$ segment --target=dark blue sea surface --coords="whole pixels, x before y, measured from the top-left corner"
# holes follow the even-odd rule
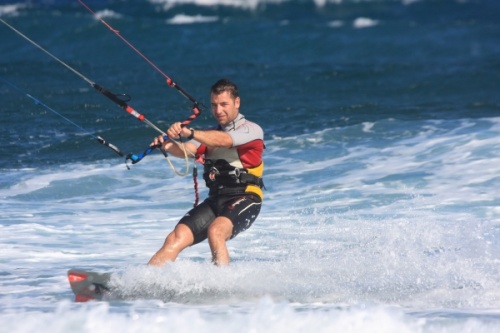
[[[53,332],[188,332],[294,332],[500,332],[500,92],[500,1],[490,0],[214,0],[84,1],[98,14],[96,18],[77,1],[0,1],[0,142],[0,236],[0,332]],[[98,19],[106,22],[168,76],[204,105],[202,114],[190,125],[198,129],[213,126],[208,88],[223,76],[238,83],[242,100],[241,113],[265,129],[265,198],[261,213],[252,227],[228,243],[233,264],[222,271],[212,266],[206,242],[185,250],[176,262],[155,270],[144,265],[194,201],[192,177],[177,177],[157,151],[127,169],[122,158],[96,141],[97,134],[126,152],[140,154],[158,133],[91,87],[95,82],[113,93],[131,95],[130,105],[162,130],[190,116],[192,103],[166,84],[166,78]],[[75,304],[64,274],[71,267],[114,272],[114,283],[131,299],[83,305]],[[65,63],[66,67],[22,37],[20,32]],[[175,160],[174,167],[184,171],[183,160]],[[201,197],[207,193],[199,176]]]
[[[239,84],[243,100],[242,112],[263,125],[267,135],[292,136],[329,128],[393,118],[403,121],[492,117],[500,115],[500,96],[497,91],[500,80],[500,42],[499,2],[484,1],[348,1],[318,5],[311,1],[258,2],[254,8],[245,7],[246,2],[235,2],[234,6],[219,4],[204,6],[195,2],[91,1],[87,4],[170,77],[196,98],[208,105],[208,87],[220,77],[228,77]],[[14,16],[5,9],[2,18],[86,77],[115,93],[127,93],[133,98],[129,104],[163,128],[190,115],[190,102],[166,85],[164,78],[76,1],[46,1],[39,3],[19,3]],[[156,133],[146,129],[109,100],[95,92],[87,83],[2,24],[1,75],[24,90],[85,128],[95,132],[127,150],[142,150]],[[34,104],[2,83],[0,90],[4,118],[1,125],[2,156],[12,156],[1,160],[1,168],[14,168],[111,158],[107,151],[91,143],[69,124]],[[192,125],[203,127],[211,122],[210,110],[206,107],[204,115]],[[168,23],[179,14],[191,17],[186,24]],[[199,17],[213,18],[214,21],[196,23]]]

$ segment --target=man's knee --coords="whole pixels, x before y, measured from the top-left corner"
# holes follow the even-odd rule
[[[209,239],[216,240],[228,240],[231,236],[233,227],[232,223],[228,218],[224,217],[219,217],[215,219],[213,223],[209,226],[207,234]]]
[[[185,248],[193,243],[194,237],[192,232],[189,227],[183,224],[179,224],[167,237],[164,244],[164,248]]]

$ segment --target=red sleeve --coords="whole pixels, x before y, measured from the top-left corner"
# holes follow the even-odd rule
[[[240,160],[244,168],[252,168],[257,166],[261,164],[264,147],[264,143],[263,140],[254,140],[242,145],[236,147],[237,149]]]

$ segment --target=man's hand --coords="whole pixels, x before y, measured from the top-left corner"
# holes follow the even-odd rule
[[[159,146],[163,147],[163,145],[169,142],[168,137],[167,139],[164,135],[160,135],[156,137],[155,137],[151,144],[149,145],[152,147]]]
[[[172,124],[168,130],[167,131],[168,136],[171,138],[189,137],[191,133],[190,129],[186,127],[183,127],[181,122],[177,122],[173,124]]]

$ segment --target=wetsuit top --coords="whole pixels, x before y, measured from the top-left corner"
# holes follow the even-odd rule
[[[205,164],[205,170],[204,177],[206,182],[212,193],[216,183],[219,190],[223,188],[238,188],[243,189],[243,192],[257,194],[262,200],[263,194],[261,187],[263,187],[262,179],[264,164],[262,158],[264,147],[264,143],[263,139],[264,135],[262,128],[257,124],[247,120],[241,113],[234,120],[225,126],[220,126],[216,129],[228,133],[231,137],[233,142],[233,146],[229,148],[219,147],[209,147],[194,140],[193,143],[197,145],[197,155],[204,156]],[[234,174],[242,174],[247,176],[245,177],[236,175]],[[230,178],[236,181],[231,182]],[[226,163],[225,167],[222,163]],[[231,177],[226,174],[231,174]]]

